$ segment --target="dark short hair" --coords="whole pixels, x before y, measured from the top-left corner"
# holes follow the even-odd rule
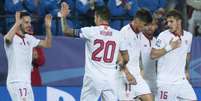
[[[101,19],[108,21],[109,21],[110,15],[110,13],[107,7],[105,6],[101,7],[96,7],[95,12],[95,14],[101,17]]]
[[[26,11],[21,11],[20,14],[20,18],[24,17],[25,16],[30,16],[30,14]]]
[[[146,24],[151,23],[152,23],[152,21],[153,19],[151,14],[150,11],[144,8],[140,8],[142,9],[139,9],[136,13],[134,17],[134,19],[137,18],[146,23]]]
[[[177,20],[183,20],[182,14],[178,11],[174,9],[170,10],[169,10],[166,15],[167,19],[169,17],[173,17]]]

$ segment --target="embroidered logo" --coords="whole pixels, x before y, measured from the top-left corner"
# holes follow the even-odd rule
[[[161,46],[161,40],[159,38],[156,42],[156,46],[159,47]]]

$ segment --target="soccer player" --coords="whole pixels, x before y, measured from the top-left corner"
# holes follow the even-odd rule
[[[66,34],[64,35],[79,38],[83,38],[86,40],[85,49],[85,71],[80,101],[98,101],[99,97],[101,97],[102,101],[117,101],[116,87],[116,83],[115,83],[117,75],[116,64],[117,59],[119,51],[121,52],[123,60],[123,62],[120,66],[123,70],[127,76],[128,80],[128,81],[132,82],[133,77],[130,73],[130,76],[128,72],[125,68],[125,64],[126,65],[128,61],[128,57],[127,48],[125,43],[120,32],[109,27],[109,22],[108,24],[109,17],[109,13],[107,9],[108,8],[104,8],[96,9],[95,12],[95,22],[97,26],[88,27],[84,27],[80,29],[70,29],[66,23],[65,18],[68,14],[69,13],[68,6],[66,3],[62,3],[61,10],[62,19],[61,17],[62,28],[62,31]]]
[[[148,24],[152,22],[152,16],[148,10],[144,9],[139,9],[134,17],[133,21],[129,24],[125,26],[121,29],[121,33],[125,34],[124,35],[125,40],[127,40],[128,47],[129,61],[127,65],[128,69],[135,78],[137,83],[136,85],[131,85],[126,83],[122,81],[122,83],[120,80],[120,87],[121,91],[119,93],[120,100],[124,100],[122,101],[129,100],[133,100],[134,97],[137,97],[144,101],[152,101],[152,95],[148,85],[142,77],[140,71],[140,35],[143,28]]]
[[[192,40],[192,35],[191,33],[184,30],[183,31],[182,22],[182,16],[178,11],[174,10],[170,10],[167,14],[167,22],[169,29],[164,31],[160,33],[157,39],[156,43],[153,47],[150,54],[152,59],[158,59],[157,72],[157,83],[158,89],[157,94],[155,100],[158,101],[196,101],[197,99],[192,87],[188,81],[185,75],[185,69],[186,63],[189,59]]]
[[[13,26],[5,36],[4,39],[4,45],[8,61],[8,71],[7,84],[7,88],[11,97],[12,101],[34,101],[33,90],[32,92],[31,84],[31,80],[32,60],[32,54],[33,48],[38,46],[47,48],[51,47],[51,18],[53,18],[49,15],[46,15],[45,20],[46,33],[47,33],[45,40],[41,40],[37,39],[31,35],[27,34],[29,31],[31,27],[31,19],[28,13],[26,12],[16,12],[15,17],[16,20],[14,25]]]
[[[142,69],[141,71],[144,79],[147,83],[148,84],[151,91],[153,95],[156,95],[157,90],[156,83],[156,60],[152,60],[150,56],[150,53],[153,45],[155,45],[156,40],[157,39],[153,36],[155,32],[158,27],[156,21],[157,20],[153,20],[153,22],[147,25],[142,32],[143,32],[140,37],[141,53],[141,69]]]

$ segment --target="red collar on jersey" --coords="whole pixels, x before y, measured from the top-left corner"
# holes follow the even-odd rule
[[[25,34],[24,36],[19,34],[20,33],[16,33],[16,35],[23,39],[24,37],[25,39]]]
[[[178,36],[181,41],[181,36],[183,36],[184,31],[182,30],[181,34],[175,33],[176,32],[171,32],[174,36]]]
[[[110,25],[106,23],[105,23],[103,23],[99,25],[108,26]]]
[[[172,33],[173,35],[178,36],[183,36],[183,32],[182,30],[181,34],[180,34],[173,32]]]
[[[138,34],[140,32],[137,28],[133,28],[135,27],[131,24],[133,23],[131,23],[129,24],[131,28],[133,31],[134,32],[136,33],[134,34]]]
[[[144,36],[149,40],[152,40],[153,38],[153,34],[149,34],[145,32],[143,32]]]
[[[107,30],[109,25],[108,23],[103,23],[99,25],[104,26],[104,30]]]

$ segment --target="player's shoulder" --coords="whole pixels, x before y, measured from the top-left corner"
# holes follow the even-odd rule
[[[25,37],[35,37],[33,35],[29,34],[25,34]]]
[[[126,24],[128,25],[123,26],[120,31],[127,31],[131,28],[130,25],[131,24]]]
[[[30,40],[34,38],[35,38],[35,36],[31,34],[25,34],[25,38],[29,39]]]
[[[184,30],[183,34],[187,36],[188,37],[193,37],[193,34],[191,32]]]
[[[83,30],[88,30],[88,31],[92,30],[97,29],[97,26],[89,26],[80,28],[83,32]]]
[[[158,37],[161,38],[166,38],[171,35],[170,31],[168,30],[164,30],[166,31],[162,31],[159,35]]]

